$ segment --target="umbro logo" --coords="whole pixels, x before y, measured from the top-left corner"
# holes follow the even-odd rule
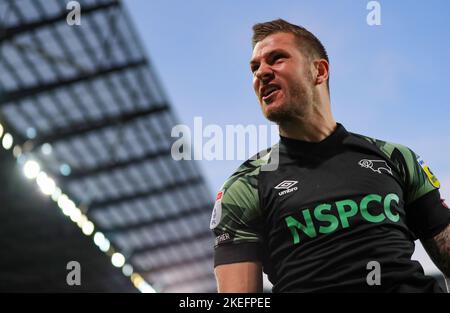
[[[392,175],[392,171],[386,161],[382,160],[375,160],[361,159],[358,164],[362,167],[365,168],[370,168],[371,170],[380,174],[381,174],[383,170],[385,173],[390,173],[388,174]]]
[[[274,187],[274,189],[283,190],[278,193],[280,197],[281,196],[292,192],[298,190],[298,186],[294,186],[299,182],[297,181],[289,180],[285,180]]]

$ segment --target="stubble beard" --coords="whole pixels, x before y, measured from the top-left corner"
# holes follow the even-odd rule
[[[279,110],[272,111],[265,117],[269,120],[281,126],[285,124],[289,124],[302,119],[307,116],[312,107],[312,103],[313,99],[312,90],[310,90],[304,86],[296,85],[289,90],[290,98],[289,102],[284,103]]]

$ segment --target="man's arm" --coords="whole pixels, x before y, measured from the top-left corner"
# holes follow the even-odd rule
[[[421,241],[425,249],[435,264],[442,272],[446,278],[447,288],[450,293],[450,224],[446,228],[437,235],[432,238]]]
[[[263,291],[262,284],[262,268],[260,262],[242,262],[238,263],[218,265],[215,269],[215,271],[218,288],[218,293],[258,293]]]

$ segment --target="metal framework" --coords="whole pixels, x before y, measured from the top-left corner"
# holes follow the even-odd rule
[[[25,156],[37,159],[65,193],[75,200],[95,224],[128,259],[136,271],[160,291],[212,292],[216,289],[212,271],[212,237],[207,226],[212,203],[211,194],[197,166],[191,161],[175,161],[171,156],[171,128],[177,123],[168,100],[143,49],[122,3],[116,0],[80,0],[82,17],[80,26],[69,26],[66,22],[66,0],[0,0],[0,117],[16,132]]]

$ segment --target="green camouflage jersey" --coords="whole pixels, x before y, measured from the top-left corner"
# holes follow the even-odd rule
[[[419,263],[411,260],[414,249],[414,240],[431,238],[443,230],[450,222],[450,212],[439,195],[439,182],[426,164],[411,150],[407,147],[347,132],[339,123],[336,130],[324,140],[318,143],[305,142],[282,137],[279,143],[266,152],[248,160],[225,182],[217,196],[210,225],[215,235],[215,265],[259,260],[273,285],[273,292],[381,291],[441,291],[437,283],[433,278],[425,276]],[[369,267],[378,263],[381,280],[369,281]]]

